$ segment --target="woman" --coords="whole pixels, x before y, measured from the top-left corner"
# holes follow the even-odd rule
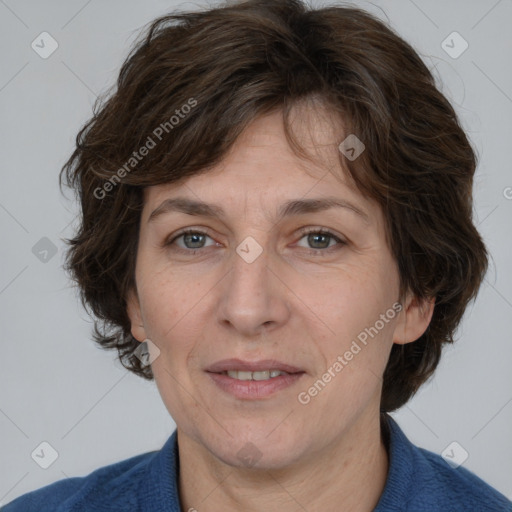
[[[404,405],[438,366],[442,345],[451,341],[468,303],[475,297],[487,267],[487,251],[471,219],[475,156],[451,106],[436,88],[432,76],[413,49],[377,19],[358,9],[339,7],[309,10],[297,0],[251,0],[199,12],[178,14],[158,19],[122,66],[116,92],[103,103],[77,137],[77,147],[62,172],[77,193],[82,207],[81,227],[70,243],[68,267],[81,289],[83,301],[97,316],[95,339],[104,347],[117,349],[125,367],[144,378],[154,378],[162,398],[177,427],[161,451],[144,454],[97,470],[87,477],[67,479],[18,498],[3,509],[7,512],[34,510],[267,511],[511,510],[512,503],[468,470],[449,466],[440,456],[412,445],[388,413]]]

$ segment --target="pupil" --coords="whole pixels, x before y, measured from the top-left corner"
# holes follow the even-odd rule
[[[322,238],[324,239],[324,243],[326,238],[328,238],[328,235],[318,234],[314,234],[309,236],[308,242],[313,245],[316,243],[315,239]],[[323,245],[322,247],[324,247]]]
[[[204,235],[199,234],[195,233],[197,234],[186,234],[185,237],[185,243],[188,247],[188,242],[197,243],[197,237],[198,238],[202,237]],[[192,241],[190,240],[195,238],[196,240],[194,241],[193,239]],[[192,247],[195,248],[199,248],[197,247]]]

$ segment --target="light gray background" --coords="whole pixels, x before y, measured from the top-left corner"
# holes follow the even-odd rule
[[[96,95],[111,86],[135,36],[144,24],[180,4],[184,9],[196,9],[205,4],[156,1],[30,1],[0,0],[1,65],[0,70],[1,156],[0,223],[2,233],[0,283],[1,344],[0,373],[0,502],[5,504],[21,494],[68,476],[82,476],[101,466],[160,447],[175,428],[153,384],[130,374],[116,361],[115,353],[101,351],[90,339],[91,324],[62,268],[65,245],[60,238],[71,236],[75,204],[62,196],[57,185],[58,172],[73,148],[74,137],[84,121],[89,118]],[[439,453],[455,440],[470,454],[464,465],[512,499],[512,278],[511,263],[512,177],[510,160],[512,105],[512,0],[492,0],[389,0],[377,3],[355,2],[389,21],[396,30],[417,49],[439,78],[443,91],[452,100],[481,157],[475,187],[475,217],[492,255],[491,267],[477,301],[469,308],[455,345],[446,349],[436,376],[395,417],[414,443]],[[31,459],[31,453],[44,440],[55,448],[60,456],[50,468],[43,470]],[[48,59],[43,59],[31,49],[31,42],[43,31],[49,32],[60,46]],[[451,32],[458,31],[470,46],[458,59],[450,58],[440,45]],[[59,251],[44,264],[31,250],[42,237],[48,237]]]

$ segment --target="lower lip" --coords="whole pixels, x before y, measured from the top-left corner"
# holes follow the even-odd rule
[[[207,372],[210,377],[219,388],[239,399],[259,399],[267,397],[279,391],[289,387],[296,383],[304,374],[304,372],[292,374],[282,375],[261,381],[251,380],[240,380],[232,378],[227,375],[215,373]]]

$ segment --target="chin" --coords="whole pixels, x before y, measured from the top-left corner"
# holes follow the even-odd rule
[[[227,447],[222,451],[212,450],[213,454],[224,463],[232,467],[240,469],[265,470],[278,470],[283,469],[291,465],[295,461],[289,450],[282,446],[278,449],[274,446],[270,444],[263,446],[257,446],[247,441],[240,449],[234,451],[232,447]]]
[[[280,469],[288,466],[296,461],[296,451],[301,442],[295,435],[282,431],[277,437],[276,432],[271,430],[276,427],[275,422],[271,428],[245,430],[241,425],[228,429],[232,432],[236,432],[232,437],[226,434],[225,439],[215,441],[208,447],[210,452],[227,465],[238,468],[265,469]]]

